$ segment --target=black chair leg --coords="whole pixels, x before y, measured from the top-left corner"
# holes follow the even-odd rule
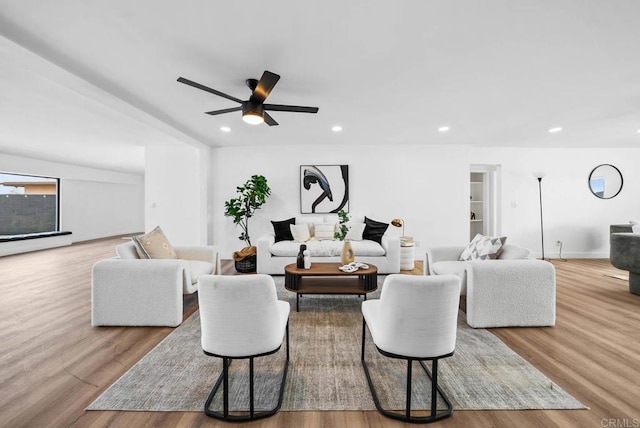
[[[274,415],[279,411],[282,404],[288,371],[289,359],[289,330],[287,323],[286,332],[286,357],[276,406],[269,410],[256,412],[254,406],[254,356],[249,357],[250,384],[249,411],[249,415],[242,415],[230,414],[229,407],[229,387],[228,370],[234,358],[226,357],[222,357],[223,361],[223,369],[210,392],[204,406],[204,411],[206,415],[213,418],[231,422],[241,422],[255,420],[265,418]],[[223,389],[223,411],[219,412],[210,408],[215,395],[219,389],[222,383]],[[265,354],[259,355],[264,356]]]
[[[430,408],[431,412],[429,416],[411,416],[411,397],[412,375],[412,367],[413,359],[393,354],[388,354],[378,349],[380,353],[388,357],[408,360],[407,373],[406,406],[404,414],[384,409],[381,404],[371,377],[367,363],[365,359],[365,328],[366,324],[363,318],[363,330],[361,360],[373,401],[378,411],[389,418],[406,422],[415,423],[429,423],[450,417],[453,413],[453,408],[451,402],[437,383],[437,377],[438,359],[432,359],[432,365],[433,375],[427,368],[423,360],[417,360],[431,381],[431,399]],[[446,403],[446,408],[439,413],[437,411],[437,399],[439,395]]]
[[[365,336],[366,322],[363,316],[362,330],[362,334],[361,351],[361,361],[364,361],[365,357]]]
[[[412,368],[413,360],[408,358],[407,363],[407,374],[406,397],[406,407],[405,411],[407,420],[411,418],[411,398],[412,376]]]

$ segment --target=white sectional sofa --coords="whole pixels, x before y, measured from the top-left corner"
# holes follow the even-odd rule
[[[305,244],[310,253],[312,263],[317,262],[341,262],[341,256],[343,241],[330,239],[318,239],[314,236],[309,240],[302,241],[290,240],[284,240],[276,242],[276,232],[270,232],[260,237],[257,242],[257,273],[274,274],[284,274],[284,266],[295,262],[301,244]],[[357,239],[362,234],[364,219],[352,217],[349,223],[352,227],[352,232],[359,229],[360,233],[352,234],[350,240],[355,256],[355,261],[373,264],[378,268],[378,273],[383,274],[400,273],[400,239],[393,228],[388,228],[382,237],[380,243],[366,239]],[[312,231],[319,224],[337,223],[337,216],[315,217],[299,217],[295,219],[296,225],[307,224]]]

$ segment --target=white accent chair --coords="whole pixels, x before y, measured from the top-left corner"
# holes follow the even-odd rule
[[[117,257],[99,261],[92,268],[92,326],[165,326],[174,327],[182,324],[183,314],[183,294],[191,294],[197,291],[197,281],[200,276],[206,274],[220,274],[220,262],[217,248],[213,246],[174,246],[178,259],[140,259],[132,241],[116,246]]]
[[[455,350],[457,329],[458,305],[460,293],[460,278],[454,275],[420,276],[393,274],[386,278],[382,288],[380,299],[364,301],[362,305],[363,322],[361,360],[373,399],[377,409],[385,416],[406,422],[423,423],[433,422],[451,416],[453,412],[452,404],[438,385],[438,359],[452,356]],[[404,414],[384,409],[379,400],[365,358],[365,335],[367,325],[378,352],[387,357],[407,360],[406,403]],[[411,416],[412,364],[417,361],[431,380],[430,416]],[[437,412],[437,398],[439,394],[447,406],[444,411]],[[432,360],[431,372],[425,364],[424,360]]]
[[[528,258],[530,250],[512,245],[506,245],[499,259],[489,260],[460,261],[459,257],[466,246],[457,246],[435,247],[427,249],[424,270],[425,275],[455,274],[461,278],[461,295],[466,296],[466,320],[468,325],[474,328],[543,326],[555,326],[556,306],[556,287],[555,268],[550,262]]]
[[[222,358],[223,368],[205,403],[204,411],[207,416],[227,421],[247,421],[271,416],[278,412],[282,402],[289,361],[289,338],[288,319],[290,311],[290,303],[277,300],[275,283],[271,276],[263,274],[237,276],[218,276],[204,275],[199,280],[199,291],[198,295],[200,311],[202,349],[206,355]],[[254,407],[254,358],[273,354],[280,349],[286,333],[286,356],[277,405],[272,410],[256,411]],[[229,408],[229,367],[234,359],[249,359],[249,414],[231,414]],[[223,408],[222,412],[211,409],[211,403],[222,382],[223,386]]]

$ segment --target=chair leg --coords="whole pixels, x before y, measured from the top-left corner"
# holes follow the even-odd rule
[[[432,370],[431,395],[432,399],[431,404],[431,414],[436,414],[437,404],[437,397],[436,393],[438,384],[437,383],[438,377],[437,373],[438,365],[438,359],[432,361]]]
[[[405,411],[407,420],[409,420],[411,416],[411,398],[412,376],[412,368],[413,360],[408,358],[407,363],[407,369],[406,402],[406,407]]]
[[[274,415],[279,411],[282,404],[288,371],[289,359],[289,332],[287,323],[286,332],[286,342],[287,350],[280,387],[278,394],[278,400],[276,406],[269,410],[258,412],[254,410],[254,357],[249,357],[250,382],[249,415],[232,415],[229,411],[229,401],[228,392],[229,388],[228,369],[234,358],[223,357],[223,371],[216,381],[204,405],[204,411],[207,416],[217,419],[233,422],[238,422],[255,420],[265,418]],[[213,400],[221,384],[223,385],[223,411],[221,412],[210,409]]]
[[[432,365],[433,375],[428,369],[422,360],[417,360],[431,381],[431,389],[432,393],[430,406],[431,412],[429,416],[411,416],[411,397],[412,375],[412,366],[413,360],[409,358],[403,358],[408,360],[407,373],[406,408],[404,413],[399,413],[384,409],[381,404],[374,385],[372,381],[368,366],[365,359],[365,348],[364,344],[365,328],[365,323],[363,319],[363,335],[361,360],[367,381],[375,406],[380,413],[389,418],[406,422],[417,423],[431,423],[451,416],[453,412],[453,408],[451,403],[437,383],[437,359],[434,359]],[[439,413],[437,413],[437,399],[438,395],[443,399],[447,408]]]
[[[254,358],[250,356],[250,416],[252,420],[254,417]]]
[[[227,417],[228,415],[229,402],[228,395],[229,384],[228,377],[228,369],[229,365],[226,362],[230,360],[224,357],[223,360],[223,406],[224,416]]]
[[[287,320],[286,331],[286,361],[289,361],[290,357],[289,335],[289,325]]]
[[[362,333],[361,352],[361,361],[363,361],[364,363],[365,357],[365,336],[366,322],[363,316],[362,329]]]

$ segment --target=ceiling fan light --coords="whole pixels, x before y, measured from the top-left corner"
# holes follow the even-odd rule
[[[242,103],[242,118],[246,123],[254,125],[258,125],[264,123],[264,109],[262,105],[258,104],[248,101]]]
[[[262,115],[256,112],[248,111],[243,113],[243,117],[242,117],[245,122],[252,125],[258,125],[264,122],[264,119]]]

